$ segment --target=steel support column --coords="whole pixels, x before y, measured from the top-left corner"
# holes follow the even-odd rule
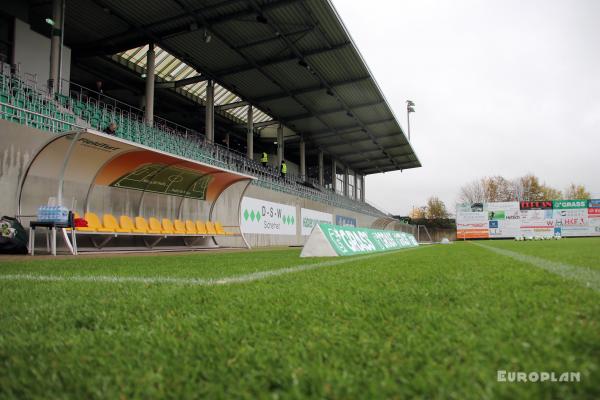
[[[154,104],[155,66],[155,57],[154,44],[150,43],[146,56],[147,58],[146,76],[145,87],[145,120],[146,124],[153,126]]]
[[[365,200],[365,179],[364,175],[361,175],[361,198],[360,200],[364,202]]]
[[[322,150],[319,150],[318,157],[318,173],[319,185],[324,186],[324,154]]]
[[[48,87],[52,93],[60,92],[61,79],[62,75],[63,41],[64,19],[65,0],[52,0],[52,19],[53,23],[51,31],[50,56],[50,70],[48,83]]]
[[[346,165],[346,167],[344,167],[344,185],[343,192],[344,196],[349,197],[349,169]]]
[[[247,116],[247,158],[249,159],[253,159],[254,155],[253,144],[253,136],[254,131],[253,122],[253,108],[251,105],[248,107]]]
[[[281,123],[278,125],[277,134],[277,153],[278,163],[277,167],[279,168],[282,162],[285,158],[284,143],[284,135],[283,126]]]
[[[355,200],[358,200],[357,195],[358,176],[358,175],[355,170],[354,175],[354,186],[352,196]]]
[[[337,186],[336,160],[334,159],[332,159],[332,165],[331,167],[332,171],[331,175],[332,185],[332,189],[335,193],[336,192]]]
[[[299,142],[300,163],[300,175],[301,177],[305,182],[306,178],[306,148],[304,139],[301,139],[300,144]]]
[[[205,126],[205,130],[206,138],[209,143],[214,143],[214,80],[208,80],[206,90],[206,105]]]

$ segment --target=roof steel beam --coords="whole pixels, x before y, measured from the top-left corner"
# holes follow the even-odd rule
[[[411,152],[409,153],[397,155],[392,155],[393,158],[397,160],[399,158],[409,156],[413,154],[413,152]],[[383,161],[387,159],[387,157],[383,157],[379,156],[381,157],[370,158],[371,161]],[[360,160],[358,161],[357,161],[353,164],[362,165],[364,162],[364,160]],[[408,160],[410,161],[402,161],[406,163],[410,163],[415,162],[412,160]]]
[[[293,41],[286,37],[283,33],[282,37],[288,46],[296,56],[300,60],[305,63],[306,67],[310,69],[314,76],[315,76],[319,79],[320,83],[327,87],[328,90],[335,94],[330,85],[315,68],[310,65],[305,58],[307,56],[301,53]],[[382,153],[388,157],[394,164],[396,162],[393,159],[378,142],[372,133],[368,130],[363,122],[359,118],[354,117],[357,123],[362,127],[364,131],[380,149]],[[281,29],[273,20],[265,18],[267,22],[274,32],[282,32]],[[258,12],[262,14],[263,10],[256,0],[249,0],[252,5]],[[335,98],[350,112],[349,108],[345,102],[338,96]]]
[[[291,93],[293,95],[299,95],[326,89],[323,85],[316,85],[294,90],[291,90],[261,97],[253,98],[257,103],[266,102],[277,100],[283,98],[288,97],[288,93]],[[334,87],[357,83],[371,79],[370,76],[364,76],[358,78],[340,81],[330,83],[330,86]]]
[[[351,156],[365,153],[373,151],[377,151],[377,149],[373,149],[375,150],[357,150],[349,152],[341,153],[337,153],[338,155],[343,156]],[[397,149],[405,147],[410,147],[410,144],[402,144],[404,145],[386,146],[386,150],[390,150]],[[393,157],[398,157],[413,154],[412,150],[412,152],[393,155]],[[323,147],[328,149],[332,147],[334,147],[337,145],[324,145]],[[351,142],[353,146],[366,141],[365,139],[364,141],[355,142]]]
[[[277,124],[281,123],[280,122],[276,120],[270,120],[272,121],[268,121],[258,122],[253,124],[254,128],[259,128]]]
[[[274,35],[276,36],[271,36],[261,39],[250,42],[244,43],[240,45],[237,45],[233,47],[236,50],[246,49],[252,47],[259,45],[273,42],[282,40],[279,35]],[[305,34],[311,32],[314,28],[314,26],[310,26],[307,28],[285,33],[289,36]]]
[[[215,71],[215,74],[221,77],[240,73],[256,69],[256,64],[262,68],[290,61],[298,60],[297,56],[293,55],[286,55],[284,56],[276,57],[268,59],[255,61],[244,65],[218,71]],[[351,44],[348,41],[335,46],[322,48],[305,53],[306,57],[317,55],[345,48]]]
[[[175,81],[169,81],[159,82],[155,84],[155,88],[176,88],[208,80],[207,76],[201,75],[196,76]]]
[[[280,82],[270,74],[266,72],[264,66],[261,65],[242,51],[236,50],[237,54],[245,60],[250,65],[264,76],[288,95],[288,97],[292,98],[310,112],[314,113],[316,112],[312,106],[303,102]],[[233,48],[233,44],[217,31],[212,30],[213,35],[231,48]],[[194,18],[200,21],[205,26],[210,29],[211,27],[201,13],[194,14]],[[258,15],[263,17],[266,20],[263,14],[263,9],[257,6],[256,2],[250,0],[254,9],[256,10]],[[329,131],[335,132],[338,131],[325,121],[318,117],[317,117],[324,125],[328,127]],[[180,0],[175,0],[184,10],[188,11],[189,7],[185,3],[181,3]],[[283,34],[281,30],[276,30],[275,34],[279,33],[286,42],[290,40]],[[248,99],[254,104],[257,104],[256,99]],[[301,56],[298,60],[304,61]],[[267,19],[267,25],[269,22]]]
[[[415,160],[411,160],[409,161],[399,162],[393,163],[396,164],[400,168],[414,167],[419,162]],[[374,171],[378,170],[374,168],[370,168],[363,166],[359,166],[365,164],[364,160],[363,162],[358,162],[354,164],[357,165],[357,168],[362,169],[367,171],[372,170],[370,171]],[[391,171],[397,169],[392,165],[387,166],[389,167],[383,166],[382,168],[388,170],[386,171]],[[373,161],[377,161],[376,159],[372,159]]]
[[[393,137],[397,137],[399,134],[400,133],[396,132],[395,133],[378,136],[378,139],[384,139]],[[321,143],[318,145],[324,150],[328,147],[334,146],[333,144]],[[355,143],[370,142],[370,139],[364,139],[364,140],[353,142],[352,141],[353,145]],[[343,136],[346,133],[342,133]]]
[[[237,102],[215,106],[215,110],[225,111],[226,110],[243,107],[251,104],[247,101],[237,101]]]
[[[366,124],[362,124],[363,128],[353,125],[346,127],[342,127],[337,131],[345,134],[364,131],[367,128],[365,127],[387,122],[395,121],[395,118],[391,117],[392,118],[388,118],[372,122]],[[323,130],[311,132],[310,135],[318,139],[323,139],[329,137],[335,136],[331,131],[327,129],[323,129]]]
[[[73,46],[72,50],[80,57],[100,55],[113,54],[133,48],[141,46],[147,43],[147,39],[146,35],[140,35],[139,29],[150,31],[158,37],[164,40],[195,31],[209,25],[212,26],[224,23],[245,17],[256,15],[256,11],[252,8],[246,8],[243,10],[225,14],[217,17],[206,19],[206,24],[198,24],[194,26],[189,23],[189,17],[198,15],[202,12],[209,12],[231,4],[243,2],[243,0],[230,0],[209,6],[193,9],[169,18],[138,26],[121,33],[112,35],[95,41]],[[263,8],[266,10],[273,10],[303,1],[304,0],[281,0],[279,1],[267,4]],[[162,29],[157,28],[166,24],[169,26]]]
[[[315,114],[308,113],[298,114],[287,117],[284,117],[285,121],[289,122],[303,119],[312,117],[316,115],[322,116],[325,115],[333,114],[346,111],[346,109],[342,107],[343,108],[339,108],[322,111]],[[360,104],[351,107],[352,111],[362,108],[378,105],[383,103],[382,99],[378,101]]]

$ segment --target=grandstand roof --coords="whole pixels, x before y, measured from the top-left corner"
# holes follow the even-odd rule
[[[230,108],[228,113],[242,124],[245,119],[245,100],[259,109],[258,118],[265,125],[273,118],[306,139],[310,147],[322,149],[355,171],[367,174],[419,167],[420,163],[382,92],[330,1],[313,0],[82,0],[66,2],[65,43],[78,55],[117,55],[142,64],[146,60],[133,59],[147,43],[152,42],[174,62],[167,68],[178,72],[173,76],[164,75],[161,79],[174,80],[184,77],[196,77],[197,81],[187,87],[201,97],[204,79],[214,79],[223,95],[216,104],[238,103],[239,108]]]

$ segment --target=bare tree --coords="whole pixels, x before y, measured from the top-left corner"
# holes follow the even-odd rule
[[[545,183],[541,184],[539,178],[532,174],[528,174],[524,176],[511,181],[501,176],[484,177],[471,182],[460,189],[459,200],[460,202],[469,204],[485,202],[522,201],[558,200],[563,198],[561,191],[550,186]],[[569,198],[589,198],[589,193],[581,186],[571,185],[570,192],[577,196],[583,196],[587,195],[588,197],[566,197]]]
[[[459,202],[471,204],[476,203],[485,202],[485,193],[484,186],[482,183],[483,179],[479,179],[471,182],[461,187],[459,195]]]
[[[413,219],[423,219],[427,218],[427,208],[423,206],[424,207],[413,207],[413,208],[409,214],[409,217]]]
[[[573,183],[566,189],[565,194],[565,199],[589,199],[591,196],[589,192],[586,189],[584,185],[577,185]]]
[[[528,201],[538,201],[545,200],[544,196],[544,192],[542,190],[542,186],[536,176],[532,174],[528,174],[520,178],[515,181],[515,191],[519,200]]]
[[[495,202],[512,201],[516,200],[514,192],[513,184],[508,180],[501,176],[496,176],[492,177],[483,178],[482,180],[484,191],[484,198],[486,202]]]
[[[559,190],[547,185],[544,183],[541,187],[541,189],[542,195],[545,200],[559,200],[563,198],[562,196],[562,192]]]
[[[444,219],[449,217],[449,214],[446,208],[445,203],[435,196],[433,196],[428,199],[426,209],[426,215],[427,219]]]

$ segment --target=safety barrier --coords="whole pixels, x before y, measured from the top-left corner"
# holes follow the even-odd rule
[[[263,187],[377,217],[387,216],[383,212],[365,202],[360,202],[338,194],[320,186],[315,180],[310,180],[312,187],[299,183],[307,181],[305,177],[293,176],[281,177],[277,169],[269,166],[266,167],[240,153],[214,143],[208,143],[203,134],[156,116],[152,127],[143,121],[142,111],[104,95],[84,88],[66,80],[61,86],[67,93],[52,95],[39,88],[34,80],[27,82],[15,74],[0,74],[0,119],[5,119],[39,129],[57,133],[78,129],[92,128],[101,131],[111,122],[115,122],[117,126],[116,136],[134,142],[166,152],[237,172],[251,175],[258,178],[253,184]]]

